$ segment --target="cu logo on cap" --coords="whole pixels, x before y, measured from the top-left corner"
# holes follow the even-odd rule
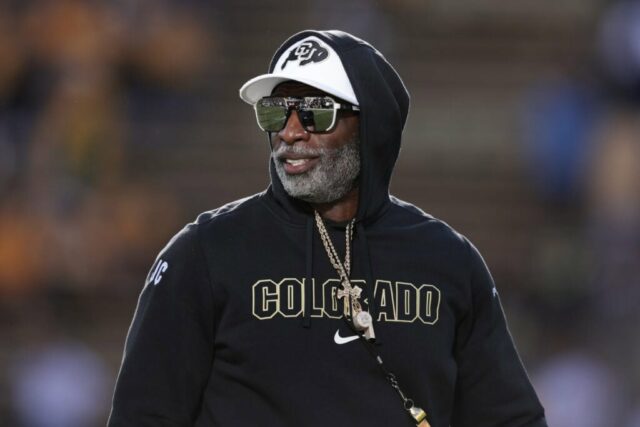
[[[329,53],[327,49],[323,48],[318,42],[312,40],[308,40],[293,48],[289,53],[289,55],[281,66],[282,71],[290,61],[300,60],[299,65],[302,66],[314,62],[321,62],[327,58]]]

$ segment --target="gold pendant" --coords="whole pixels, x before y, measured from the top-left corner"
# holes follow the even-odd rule
[[[350,294],[351,288],[348,282],[343,282],[343,289],[338,289],[336,294],[337,298],[343,300],[343,312],[345,317],[350,317],[350,300],[349,296]]]

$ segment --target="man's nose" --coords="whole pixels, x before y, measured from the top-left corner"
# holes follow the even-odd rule
[[[308,140],[310,134],[304,128],[301,122],[297,111],[293,110],[290,114],[284,128],[280,131],[278,133],[279,138],[286,143],[290,145],[300,140]]]

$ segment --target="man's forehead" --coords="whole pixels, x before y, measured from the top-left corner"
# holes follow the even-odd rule
[[[273,89],[271,96],[293,97],[318,96],[327,96],[342,104],[348,104],[350,103],[334,95],[332,95],[315,87],[297,81],[289,80],[291,81],[286,81],[279,84]]]
[[[274,96],[292,96],[296,97],[309,96],[332,96],[317,88],[296,81],[290,80],[291,81],[286,81],[279,84],[274,88],[271,95]]]

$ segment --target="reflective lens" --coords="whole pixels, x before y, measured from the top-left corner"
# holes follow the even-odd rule
[[[288,114],[287,108],[285,104],[278,103],[276,99],[271,99],[263,98],[256,104],[255,109],[258,123],[261,129],[265,131],[274,132],[281,130],[286,122]]]
[[[328,130],[333,127],[336,118],[337,110],[331,109],[314,108],[309,110],[313,115],[313,119],[315,130],[319,132]]]
[[[266,97],[259,100],[255,105],[256,116],[259,125],[262,130],[269,132],[277,132],[284,128],[292,109],[298,111],[300,120],[305,130],[309,132],[325,132],[331,130],[335,124],[338,110],[346,110],[357,111],[358,107],[350,105],[342,105],[336,102],[331,97],[306,97],[304,98]]]

